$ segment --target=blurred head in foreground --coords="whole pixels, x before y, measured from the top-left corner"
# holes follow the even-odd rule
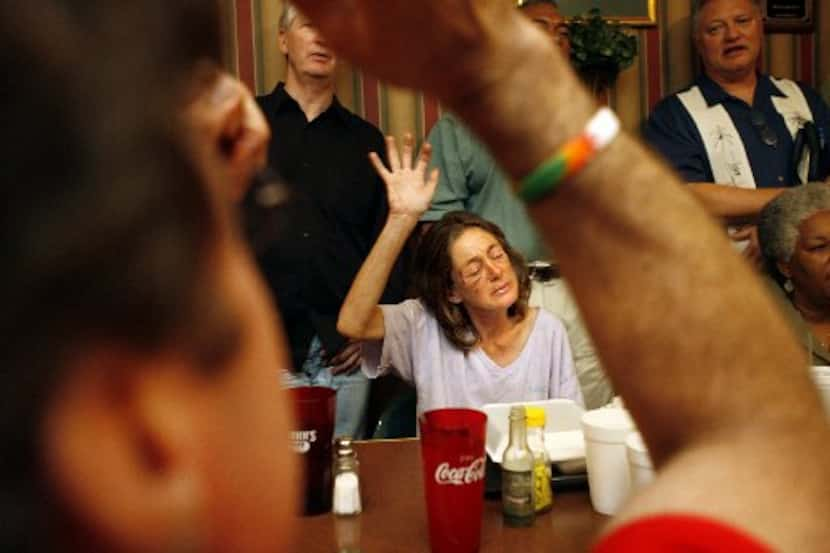
[[[0,364],[0,432],[3,440],[0,551],[279,551],[284,547],[291,503],[284,498],[294,495],[295,468],[288,452],[288,415],[274,375],[288,363],[278,324],[251,262],[236,233],[221,193],[223,172],[212,156],[196,157],[179,130],[182,86],[202,59],[219,59],[216,5],[200,1],[112,3],[93,0],[84,3],[44,1],[0,4],[0,57],[8,82],[0,91],[0,116],[6,130],[2,171],[4,216],[0,225],[0,246],[3,259]]]

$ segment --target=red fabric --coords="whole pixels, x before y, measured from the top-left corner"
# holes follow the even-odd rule
[[[624,552],[649,553],[772,553],[773,550],[741,531],[720,522],[698,516],[684,515],[663,515],[644,518],[622,526],[607,536],[594,548],[592,553],[620,553]]]

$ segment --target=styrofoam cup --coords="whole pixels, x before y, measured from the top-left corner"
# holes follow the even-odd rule
[[[631,432],[626,439],[626,446],[627,456],[631,481],[631,491],[633,492],[641,488],[646,486],[654,480],[654,471],[650,456],[639,432]]]
[[[630,488],[630,477],[627,459],[625,440],[629,433],[634,430],[633,421],[625,410],[613,408],[602,408],[586,412],[582,418],[582,424],[586,448],[586,458],[591,500],[595,510],[601,513],[610,515],[615,514],[628,496]]]

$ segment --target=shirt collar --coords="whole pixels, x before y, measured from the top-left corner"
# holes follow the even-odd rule
[[[300,109],[299,105],[293,97],[285,90],[285,86],[283,82],[279,82],[274,89],[273,94],[274,109],[277,113],[282,109],[291,106]],[[331,114],[341,121],[345,126],[350,122],[350,112],[345,108],[341,104],[336,96],[334,96],[332,103],[320,116],[321,117]]]
[[[697,83],[709,107],[723,102],[734,97],[729,94],[719,85],[707,75],[704,73],[699,78]],[[785,95],[771,80],[768,75],[758,73],[757,78],[756,97],[761,96],[773,96],[784,97]]]

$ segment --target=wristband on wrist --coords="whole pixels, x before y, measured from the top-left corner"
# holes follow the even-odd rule
[[[604,107],[599,109],[589,121],[581,135],[565,143],[554,155],[543,162],[534,170],[522,180],[519,195],[526,203],[534,202],[555,191],[560,184],[581,171],[596,154],[610,143],[618,135],[620,128],[620,123],[616,116],[610,108]]]

